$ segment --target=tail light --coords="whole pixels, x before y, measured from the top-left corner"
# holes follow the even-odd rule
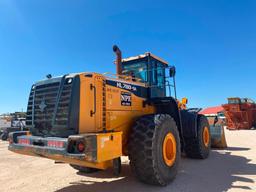
[[[25,138],[19,138],[18,141],[19,144],[25,145],[29,145],[30,143],[29,139]]]
[[[80,153],[84,152],[85,148],[85,144],[84,143],[80,141],[80,143],[79,141],[77,145],[77,149]]]
[[[55,141],[51,140],[53,141],[48,141],[47,144],[48,147],[61,148],[65,147],[64,146],[64,142],[62,141]]]

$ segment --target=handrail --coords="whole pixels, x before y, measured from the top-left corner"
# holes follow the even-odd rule
[[[91,110],[90,112],[90,116],[94,116],[92,115],[96,114],[96,87],[92,84],[90,84],[90,90],[92,90],[93,88],[94,92],[94,111]]]

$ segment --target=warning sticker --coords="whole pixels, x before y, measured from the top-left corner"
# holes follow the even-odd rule
[[[127,92],[121,92],[121,105],[124,106],[131,106],[131,93]]]

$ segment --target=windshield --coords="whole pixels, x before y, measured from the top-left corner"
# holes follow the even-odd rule
[[[147,82],[147,68],[146,61],[140,61],[136,60],[132,62],[122,63],[123,67],[123,74],[125,75],[129,75],[134,77],[141,82]]]
[[[238,99],[228,99],[228,103],[231,104],[240,104],[240,100]]]

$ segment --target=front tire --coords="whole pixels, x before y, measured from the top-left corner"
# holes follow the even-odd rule
[[[156,114],[154,115],[147,115],[140,118],[135,122],[135,126],[133,126],[130,137],[128,147],[128,152],[130,161],[130,165],[132,170],[135,174],[138,179],[145,183],[164,186],[166,185],[174,179],[177,173],[180,160],[180,142],[179,133],[175,122],[173,118],[166,114]]]
[[[210,152],[211,142],[211,138],[210,129],[208,121],[206,117],[202,115],[200,115],[199,117],[198,115],[197,130],[197,138],[185,138],[185,152],[188,157],[198,159],[204,159],[208,157]]]

